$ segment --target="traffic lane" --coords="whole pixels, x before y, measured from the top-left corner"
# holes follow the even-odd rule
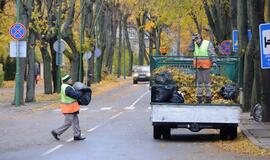
[[[174,160],[183,159],[219,159],[223,160],[232,159],[264,159],[262,158],[245,156],[233,153],[229,153],[216,149],[211,146],[212,142],[219,141],[217,132],[216,134],[213,130],[202,130],[202,132],[194,133],[184,129],[173,130],[173,134],[172,139],[167,141],[161,140],[154,140],[152,137],[152,127],[150,119],[150,115],[149,104],[150,94],[148,94],[138,102],[133,110],[123,112],[123,113],[114,119],[109,121],[101,127],[87,135],[88,138],[84,142],[72,143],[68,144],[64,147],[46,156],[46,159],[97,159],[102,160],[108,159],[112,160],[125,159],[137,160],[146,159],[155,159],[159,160],[176,159]]]
[[[54,128],[59,127],[63,122],[64,118],[59,109],[56,111],[44,111],[33,113],[29,113],[28,116],[24,116],[19,118],[15,118],[11,121],[1,122],[3,128],[5,132],[1,139],[0,160],[4,157],[13,157],[10,159],[21,159],[23,155],[28,155],[28,153],[16,155],[16,152],[23,152],[25,149],[30,152],[29,154],[31,155],[31,148],[36,149],[36,146],[40,148],[44,147],[43,151],[48,148],[52,148],[59,145],[59,142],[54,140],[50,134],[50,131]],[[123,107],[121,108],[120,103],[122,106],[131,104],[132,100],[136,100],[137,96],[142,94],[149,89],[147,85],[139,85],[135,86],[130,84],[119,87],[120,88],[112,90],[100,96],[95,96],[89,107],[87,111],[81,111],[79,116],[82,130],[82,133],[87,132],[92,126],[96,126],[103,123],[108,118],[122,111]],[[72,129],[68,129],[61,137],[60,143],[64,142],[72,138]],[[113,100],[109,101],[113,95],[117,95],[123,100],[119,101]],[[101,110],[102,105],[104,107],[111,107],[111,111]],[[36,153],[32,152],[32,156],[42,152],[38,151]],[[120,96],[120,93],[125,93],[123,94]],[[81,106],[84,108],[87,106]]]
[[[138,84],[134,85],[131,83],[118,87],[120,88],[115,88],[109,91],[94,97],[91,102],[87,107],[93,109],[99,109],[105,107],[111,107],[115,108],[116,107],[122,108],[130,105],[130,102],[132,102],[138,98],[140,96],[149,90],[149,83]]]

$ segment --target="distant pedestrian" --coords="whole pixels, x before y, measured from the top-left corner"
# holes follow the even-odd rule
[[[82,96],[81,93],[76,91],[73,87],[74,82],[72,80],[70,75],[65,75],[62,79],[63,82],[61,88],[61,105],[60,103],[61,110],[65,117],[65,119],[64,124],[60,127],[56,129],[52,130],[52,132],[51,133],[56,140],[59,140],[59,136],[63,133],[70,127],[73,125],[73,130],[74,140],[84,140],[85,138],[81,136],[81,132],[79,124],[79,120],[78,116],[80,108],[80,105],[79,105],[77,100]]]
[[[35,62],[34,69],[35,77],[36,85],[41,78],[40,77],[40,64],[37,62]]]

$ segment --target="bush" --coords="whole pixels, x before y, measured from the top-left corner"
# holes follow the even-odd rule
[[[0,66],[0,86],[2,86],[3,85],[4,77],[3,65],[1,63]]]

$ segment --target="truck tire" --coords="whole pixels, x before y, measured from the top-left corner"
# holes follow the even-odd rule
[[[170,139],[171,135],[171,128],[167,127],[164,127],[162,131],[163,139],[166,140]]]
[[[230,140],[233,140],[237,138],[237,127],[236,126],[232,126],[228,128],[229,130],[229,131],[228,135]]]
[[[133,84],[137,84],[139,82],[137,80],[133,80]]]
[[[220,129],[220,139],[223,140],[228,140],[229,132],[227,131],[229,131],[227,127],[224,127]]]
[[[153,138],[156,139],[161,139],[162,129],[162,127],[158,126],[153,126]]]

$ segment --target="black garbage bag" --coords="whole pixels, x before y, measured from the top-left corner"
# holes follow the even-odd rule
[[[91,102],[92,90],[89,88],[84,88],[78,91],[82,93],[82,95],[78,100],[79,105],[87,105]]]
[[[91,101],[92,92],[91,88],[87,86],[80,82],[75,82],[75,84],[73,86],[76,90],[82,94],[82,95],[78,100],[79,105],[88,105]]]
[[[176,83],[173,79],[172,74],[168,72],[163,72],[155,74],[154,79],[154,80],[156,84],[165,85],[176,84]]]
[[[176,90],[174,90],[172,96],[172,97],[169,101],[169,102],[174,103],[184,103],[184,98],[182,94],[181,94]]]
[[[172,97],[174,90],[178,89],[177,88],[176,86],[153,86],[151,89],[151,101],[154,102],[169,102]]]
[[[230,84],[226,85],[219,90],[218,94],[224,98],[224,99],[235,100],[236,100],[239,94],[239,90],[237,86],[234,84]]]

